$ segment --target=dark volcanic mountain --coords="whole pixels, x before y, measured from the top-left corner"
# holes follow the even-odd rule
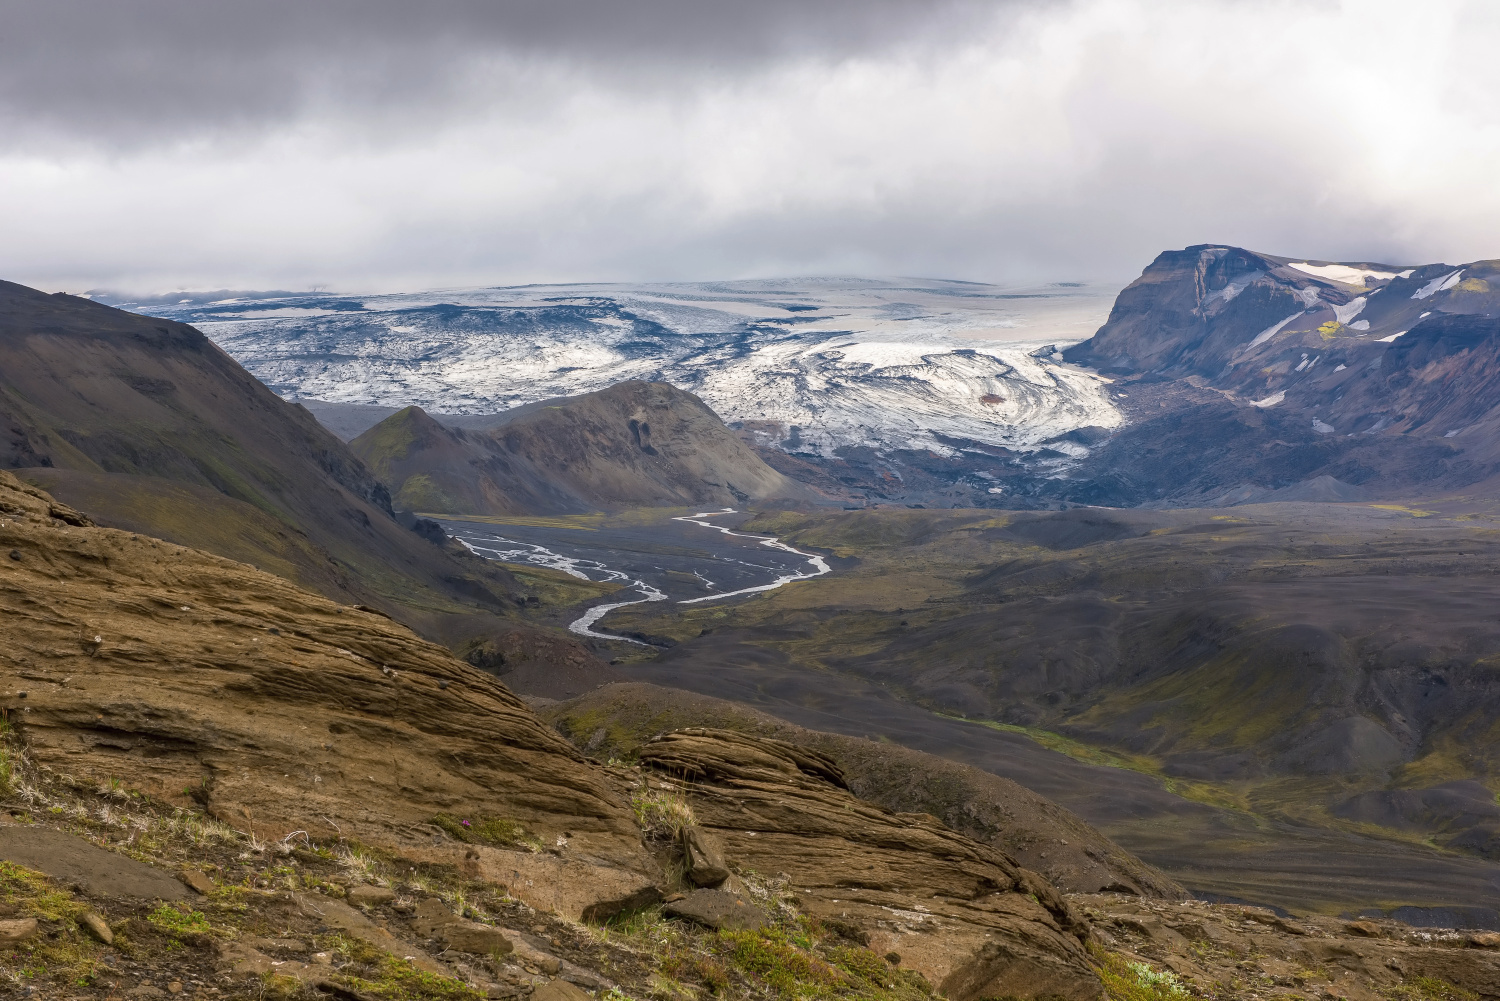
[[[388,492],[346,447],[303,409],[280,399],[194,328],[178,322],[149,318],[67,295],[50,295],[12,283],[0,283],[0,463],[107,524],[195,546],[275,572],[341,601],[368,603],[428,629],[445,617],[510,605],[511,578],[501,568],[418,537],[393,520]]]
[[[1090,339],[1067,350],[1068,360],[1095,367],[1118,378],[1116,396],[1131,420],[1066,480],[1038,488],[1039,493],[1109,505],[1229,503],[1267,497],[1274,490],[1296,489],[1299,499],[1345,500],[1402,496],[1467,487],[1500,471],[1500,380],[1500,262],[1418,266],[1298,261],[1227,247],[1199,246],[1162,254],[1119,297],[1107,323]]]
[[[467,428],[443,425],[415,406],[401,410],[352,441],[350,447],[392,490],[397,506],[405,510],[484,515],[585,512],[634,506],[741,505],[750,502],[813,499],[813,491],[771,468],[695,396],[664,383],[626,382],[598,392],[527,405],[487,419],[464,418]]]
[[[1112,373],[1203,377],[1217,386],[1260,397],[1261,391],[1285,389],[1307,381],[1318,364],[1336,367],[1344,354],[1398,338],[1432,315],[1494,315],[1500,292],[1489,284],[1500,274],[1500,262],[1490,261],[1458,266],[1433,264],[1416,267],[1383,264],[1310,262],[1250,252],[1239,248],[1206,245],[1162,253],[1117,299],[1106,324],[1090,339],[1067,350],[1067,358]]]

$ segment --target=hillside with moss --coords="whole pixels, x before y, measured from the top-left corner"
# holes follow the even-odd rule
[[[484,419],[465,418],[466,427],[448,427],[416,407],[401,409],[352,440],[349,447],[388,488],[399,507],[425,512],[488,516],[615,511],[638,506],[715,505],[819,500],[817,492],[771,468],[695,396],[666,383],[630,381],[594,393],[531,404]]]
[[[388,491],[345,446],[302,408],[283,401],[191,326],[134,314],[68,295],[52,295],[0,281],[0,445],[0,468],[12,469],[110,525],[175,541],[269,570],[323,594],[380,609],[437,636],[467,618],[474,633],[514,606],[515,582],[502,568],[419,537],[393,519]]]

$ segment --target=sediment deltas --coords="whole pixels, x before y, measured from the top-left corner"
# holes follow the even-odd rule
[[[878,953],[897,952],[903,964],[921,971],[950,998],[1059,995],[1070,998],[1095,998],[1102,992],[1083,949],[1090,928],[1043,877],[1022,869],[1003,853],[951,831],[930,815],[890,813],[852,796],[833,760],[808,748],[724,730],[690,729],[667,734],[641,748],[641,763],[683,778],[698,821],[723,843],[729,864],[767,875],[781,873],[789,878],[806,913],[851,928]]]
[[[617,898],[652,900],[668,878],[646,849],[618,776],[584,758],[498,682],[382,616],[334,603],[249,566],[130,533],[94,527],[88,518],[0,471],[0,704],[25,748],[31,779],[89,789],[122,786],[160,802],[198,808],[256,836],[353,836],[416,860],[452,862],[471,878],[506,884],[527,902],[575,920]],[[730,867],[791,877],[810,915],[866,931],[871,947],[896,953],[959,1001],[993,995],[1099,998],[1101,990],[1081,944],[1089,932],[1047,881],[924,815],[891,814],[852,797],[835,765],[814,751],[728,733],[689,730],[653,743],[643,760],[689,779],[701,821],[724,842]],[[430,821],[443,814],[520,824],[547,851],[512,851],[449,842]]]

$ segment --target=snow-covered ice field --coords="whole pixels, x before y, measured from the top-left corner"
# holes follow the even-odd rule
[[[844,444],[952,452],[948,438],[1026,449],[1082,426],[1114,427],[1122,420],[1096,374],[1067,365],[1043,348],[1088,338],[1106,318],[1117,288],[1073,283],[1010,287],[941,280],[801,279],[708,283],[563,285],[441,290],[423,293],[368,295],[248,295],[214,301],[184,295],[181,302],[118,305],[193,323],[263,381],[287,397],[390,406],[416,404],[435,413],[490,413],[542,399],[593,391],[626,379],[665,380],[699,395],[728,422],[748,422],[769,443],[825,454]]]

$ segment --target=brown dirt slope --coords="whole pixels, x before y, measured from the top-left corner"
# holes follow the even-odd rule
[[[816,751],[836,763],[853,794],[894,812],[932,814],[952,829],[1008,854],[1027,868],[1043,873],[1066,892],[1095,892],[1106,888],[1174,900],[1186,894],[1173,880],[1129,854],[1071,812],[1008,779],[974,767],[890,743],[807,729],[738,703],[645,683],[632,682],[605,686],[580,697],[542,710],[542,716],[592,756],[634,758],[656,734],[701,725],[779,740]]]
[[[632,381],[594,393],[533,404],[496,417],[485,427],[453,428],[439,423],[415,406],[396,413],[349,443],[352,449],[391,489],[397,506],[407,509],[457,514],[499,515],[607,510],[633,506],[736,505],[751,501],[816,499],[814,491],[772,469],[695,396],[667,384]]]

